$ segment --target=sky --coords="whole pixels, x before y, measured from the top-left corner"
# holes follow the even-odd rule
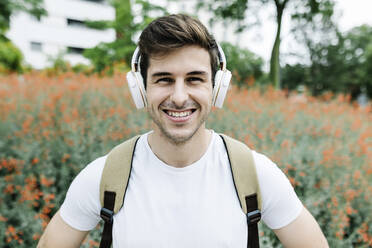
[[[350,28],[364,24],[372,25],[372,0],[338,0],[337,2],[338,6],[335,11],[339,11],[343,13],[343,16],[339,20],[339,25],[342,31],[350,30]]]

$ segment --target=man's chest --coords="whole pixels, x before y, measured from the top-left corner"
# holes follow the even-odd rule
[[[207,171],[195,173],[174,175],[166,174],[151,175],[134,171],[131,176],[123,207],[115,217],[113,231],[113,241],[114,247],[155,247],[159,248],[166,247],[195,247],[246,247],[247,235],[246,219],[240,207],[231,178],[220,171]]]

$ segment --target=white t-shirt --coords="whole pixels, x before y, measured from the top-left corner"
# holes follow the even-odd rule
[[[133,160],[133,166],[123,208],[114,216],[113,235],[113,247],[126,247],[187,248],[226,247],[241,248],[246,247],[247,237],[247,229],[246,218],[240,206],[234,187],[226,150],[220,136],[215,133],[205,154],[196,162],[184,168],[176,168],[168,165],[158,159],[149,146],[147,139],[148,133],[141,136],[137,144]],[[262,221],[272,229],[277,229],[285,226],[294,220],[301,212],[302,206],[287,178],[275,164],[262,154],[253,151],[253,156],[256,166],[262,198]],[[61,218],[73,228],[84,231],[93,229],[100,220],[99,184],[106,158],[105,156],[95,160],[82,170],[72,183],[67,193],[66,198],[60,210]]]

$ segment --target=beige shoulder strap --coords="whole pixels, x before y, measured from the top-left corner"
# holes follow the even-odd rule
[[[261,196],[255,166],[252,153],[250,149],[243,143],[223,134],[220,134],[224,141],[227,149],[229,159],[235,186],[239,197],[240,203],[244,213],[247,213],[246,205],[245,201],[245,197],[252,194],[257,193],[258,209],[261,209]]]
[[[115,147],[110,151],[106,160],[101,179],[100,186],[100,198],[101,206],[104,206],[104,192],[107,191],[115,192],[116,193],[114,209],[114,213],[117,213],[119,211],[123,204],[124,197],[129,179],[130,174],[132,165],[132,159],[137,141],[140,136],[136,136],[120,144]]]
[[[118,212],[122,206],[131,170],[131,166],[134,149],[139,136],[136,136],[126,141],[112,149],[108,155],[101,178],[100,187],[100,198],[101,206],[104,206],[104,192],[107,191],[116,192],[114,213]],[[257,193],[258,208],[261,209],[261,196],[255,167],[251,150],[243,143],[223,134],[220,134],[224,141],[226,146],[230,162],[234,182],[239,198],[241,206],[244,212],[247,213],[245,201],[245,196]]]

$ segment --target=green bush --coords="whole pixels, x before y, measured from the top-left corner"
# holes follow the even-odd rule
[[[320,95],[326,92],[349,94],[354,99],[362,92],[366,93],[371,100],[372,96],[372,26],[364,25],[354,28],[344,34],[340,33],[334,43],[330,44],[313,44],[310,50],[311,61],[310,65],[297,64],[292,66],[287,64],[282,70],[282,81],[283,86],[289,89],[294,89],[299,85],[305,85],[311,91],[313,95]]]
[[[222,42],[221,46],[225,54],[227,61],[227,68],[231,71],[233,75],[232,82],[236,84],[237,86],[242,87],[252,86],[256,80],[259,80],[263,75],[262,67],[263,65],[263,60],[259,57],[253,53],[248,50],[231,44],[227,42]]]
[[[20,50],[10,41],[4,39],[0,39],[0,71],[7,72],[22,72],[22,62],[23,56]]]
[[[303,65],[299,64],[291,65],[287,64],[282,68],[281,72],[282,84],[282,88],[285,89],[291,90],[295,90],[297,89],[299,85],[306,85],[308,84],[309,76],[309,70],[308,66]]]

